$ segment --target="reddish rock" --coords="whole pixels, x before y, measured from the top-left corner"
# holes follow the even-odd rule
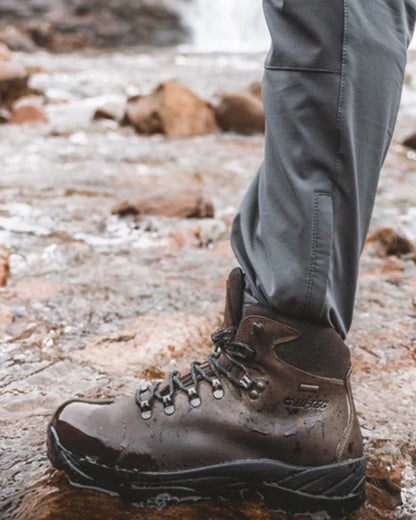
[[[160,215],[173,218],[210,218],[214,217],[214,207],[212,202],[199,190],[190,188],[185,189],[165,190],[161,190],[145,195],[134,201],[124,201],[113,209],[112,213],[122,217],[130,215],[136,216],[145,215]]]
[[[380,257],[396,255],[394,256],[415,255],[416,257],[416,248],[408,238],[394,229],[389,227],[382,227],[373,232],[367,239],[367,243],[371,243],[375,244],[375,253]]]
[[[263,104],[259,98],[249,92],[237,92],[233,93],[223,93],[219,95],[219,99],[215,106],[215,112],[217,121],[221,129],[247,135],[258,133],[263,133],[265,129],[265,114]]]
[[[27,69],[20,63],[11,59],[2,59],[0,62],[0,105],[8,105],[15,100],[28,93],[28,83],[29,75]]]
[[[9,262],[10,252],[9,250],[1,246],[0,247],[0,286],[4,286],[6,284],[9,274],[10,266]]]
[[[9,121],[10,124],[27,124],[46,123],[48,119],[43,109],[43,104],[42,99],[36,96],[28,96],[17,101],[12,105],[11,114]]]
[[[161,133],[169,137],[184,137],[214,133],[218,131],[214,113],[209,104],[197,96],[188,89],[175,81],[169,81],[159,85],[149,96],[136,96],[128,101],[125,117],[126,122],[132,124],[139,133],[150,135],[156,133]]]

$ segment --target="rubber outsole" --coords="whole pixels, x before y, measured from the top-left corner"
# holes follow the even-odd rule
[[[238,499],[263,501],[270,510],[292,514],[325,513],[331,516],[343,517],[348,515],[362,506],[366,500],[366,458],[317,467],[302,467],[290,465],[271,460],[246,460],[180,471],[154,472],[146,472],[107,466],[98,463],[91,458],[76,455],[63,447],[54,428],[51,424],[48,428],[48,457],[55,468],[66,472],[69,482],[78,487],[83,487],[117,495],[137,506],[150,507],[163,507],[173,504],[206,500],[225,501]]]

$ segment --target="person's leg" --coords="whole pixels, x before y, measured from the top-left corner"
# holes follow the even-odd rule
[[[236,256],[246,275],[248,286],[246,298],[293,316],[320,320],[333,326],[344,338],[351,324],[360,255],[366,236],[373,207],[380,170],[392,136],[400,100],[408,45],[412,34],[415,16],[415,3],[410,0],[264,0],[265,13],[272,37],[272,47],[267,59],[263,90],[267,123],[264,161],[244,200],[233,226],[232,243]]]
[[[237,267],[228,278],[224,326],[213,334],[216,351],[203,363],[192,363],[186,375],[173,371],[165,383],[150,382],[132,396],[109,402],[68,401],[57,410],[48,428],[48,448],[51,461],[81,485],[123,493],[136,502],[158,504],[214,497],[258,496],[274,509],[298,513],[326,511],[333,516],[344,516],[364,503],[366,466],[361,435],[350,388],[350,351],[332,325],[345,335],[350,321],[359,252],[367,229],[379,170],[388,145],[398,106],[406,51],[413,15],[402,0],[265,0],[266,13],[274,41],[264,85],[268,126],[265,162],[234,224],[233,243],[257,299],[244,305],[245,274]]]

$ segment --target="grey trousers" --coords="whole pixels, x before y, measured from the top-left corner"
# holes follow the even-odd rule
[[[231,240],[234,252],[246,275],[248,298],[293,316],[319,320],[332,326],[344,337],[351,326],[360,257],[370,222],[380,171],[392,137],[400,101],[408,46],[412,36],[416,14],[416,0],[264,0],[265,16],[272,36],[272,46],[266,61],[263,88],[267,124],[264,161],[242,204],[233,224]]]

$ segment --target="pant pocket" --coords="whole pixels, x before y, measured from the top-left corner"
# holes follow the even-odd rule
[[[266,68],[299,69],[317,71],[339,72],[341,68],[344,30],[344,3],[348,0],[264,0],[264,9],[272,40],[272,45],[266,60]]]
[[[316,318],[320,318],[325,302],[328,283],[331,259],[331,253],[333,238],[333,203],[331,194],[327,192],[315,192],[314,197],[314,204],[312,226],[312,236],[309,267],[307,279],[307,285],[305,301],[305,313]]]

